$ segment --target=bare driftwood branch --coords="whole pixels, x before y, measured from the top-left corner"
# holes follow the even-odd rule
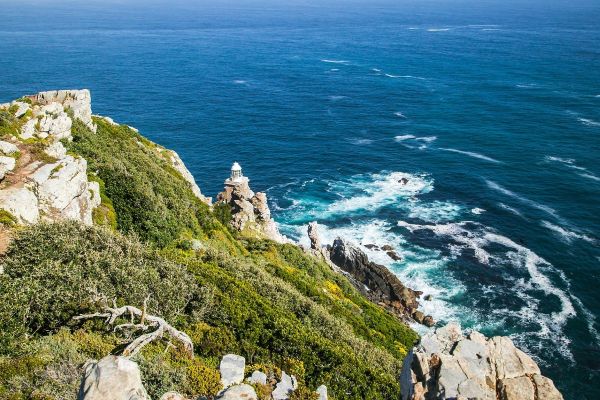
[[[147,314],[146,309],[147,298],[144,302],[143,310],[132,306],[114,307],[105,307],[105,312],[82,315],[74,317],[75,320],[82,320],[96,318],[104,318],[106,324],[112,326],[114,331],[128,329],[132,329],[144,331],[154,328],[151,332],[145,333],[136,338],[127,346],[123,352],[123,356],[131,357],[138,353],[142,347],[151,342],[162,337],[167,334],[181,342],[189,355],[193,357],[193,344],[189,336],[185,333],[174,328],[162,318]],[[124,317],[126,314],[130,314],[130,323],[115,325],[114,324],[118,317]],[[134,317],[140,317],[140,323],[134,323]]]

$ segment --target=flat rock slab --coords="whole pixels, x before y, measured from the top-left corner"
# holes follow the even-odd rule
[[[219,400],[257,400],[257,395],[253,387],[247,384],[238,384],[230,387],[219,394],[216,399]]]
[[[226,354],[223,358],[220,364],[221,381],[222,385],[226,388],[229,386],[242,383],[244,378],[245,368],[245,358],[241,356],[233,354]]]

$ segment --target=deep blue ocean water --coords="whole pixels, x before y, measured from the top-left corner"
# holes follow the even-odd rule
[[[429,1],[301,3],[231,2],[216,4],[188,2],[94,2],[0,1],[0,102],[43,90],[62,88],[90,88],[94,112],[137,127],[147,137],[179,152],[206,195],[217,195],[233,161],[240,161],[254,189],[268,192],[274,216],[285,234],[304,243],[307,222],[317,220],[328,242],[339,234],[361,244],[392,244],[404,260],[395,263],[382,252],[368,251],[372,259],[387,266],[409,284],[434,298],[423,307],[439,321],[459,320],[465,328],[474,327],[489,335],[510,335],[517,344],[532,354],[568,399],[600,399],[599,289],[600,285],[600,3],[592,1]]]

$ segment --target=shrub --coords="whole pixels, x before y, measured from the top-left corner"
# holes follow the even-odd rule
[[[151,312],[174,319],[183,312],[198,291],[186,269],[151,251],[135,239],[111,234],[108,230],[81,226],[70,222],[52,224],[38,224],[18,232],[3,261],[4,271],[0,276],[0,352],[11,338],[27,332],[42,334],[51,332],[68,324],[73,316],[89,311],[97,311],[96,300],[100,297],[116,301],[119,305],[128,304],[141,306],[146,296],[150,295],[149,308]]]

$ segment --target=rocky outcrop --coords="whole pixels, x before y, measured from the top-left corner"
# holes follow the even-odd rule
[[[101,203],[99,185],[95,182],[88,181],[86,160],[68,154],[60,140],[71,140],[72,121],[69,113],[92,127],[90,95],[88,90],[68,90],[62,91],[44,92],[28,97],[28,102],[12,102],[7,110],[14,112],[14,116],[20,119],[21,132],[20,137],[14,136],[0,142],[0,189],[0,208],[11,214],[18,223],[29,224],[41,221],[54,221],[68,219],[76,220],[88,225],[92,225],[92,211]]]
[[[341,238],[336,238],[330,251],[330,257],[331,261],[349,275],[357,288],[372,301],[382,305],[395,314],[404,317],[408,317],[427,326],[433,326],[434,322],[431,316],[426,316],[417,309],[419,305],[418,300],[421,293],[404,286],[398,278],[384,266],[371,262],[362,250]]]
[[[219,394],[216,398],[218,400],[257,400],[258,398],[256,393],[253,387],[247,384],[240,384],[229,387],[225,390]]]
[[[562,400],[562,396],[551,380],[541,375],[539,367],[529,356],[517,348],[509,338],[499,336],[488,339],[478,332],[474,331],[465,336],[457,324],[449,324],[424,336],[419,344],[405,358],[401,375],[402,400],[433,400],[456,399],[503,400]]]
[[[87,364],[78,395],[78,400],[148,400],[150,399],[142,383],[139,367],[136,363],[124,357],[110,355],[105,357],[98,362],[91,362]]]
[[[226,354],[222,359],[220,364],[221,384],[226,388],[234,384],[241,384],[244,378],[245,368],[245,358],[234,354]]]
[[[250,189],[248,179],[244,177],[238,181],[226,180],[224,190],[217,197],[217,201],[228,204],[231,208],[231,226],[240,232],[244,231],[282,243],[287,241],[279,232],[275,222],[271,217],[266,194],[262,192],[255,193]]]
[[[202,194],[200,189],[191,173],[187,168],[184,163],[176,152],[172,150],[165,150],[168,160],[173,168],[180,173],[183,178],[188,182],[193,193],[197,197],[202,201],[209,205],[211,204],[211,198],[207,197]]]

